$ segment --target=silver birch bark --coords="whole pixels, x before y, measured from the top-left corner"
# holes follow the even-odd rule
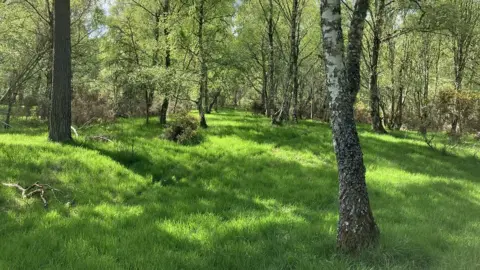
[[[339,219],[337,231],[337,248],[342,252],[350,253],[375,244],[379,237],[379,230],[374,220],[370,206],[365,177],[366,170],[363,161],[363,156],[355,123],[353,106],[360,87],[360,56],[361,58],[363,29],[369,0],[356,0],[350,28],[347,58],[344,60],[344,43],[341,25],[341,11],[340,0],[321,0],[321,21],[327,80],[327,86],[331,99],[330,104],[334,151],[336,155],[339,175]]]

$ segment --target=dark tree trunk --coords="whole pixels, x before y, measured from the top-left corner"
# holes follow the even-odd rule
[[[170,4],[169,0],[164,0],[163,7],[163,14],[164,30],[165,44],[166,42],[165,53],[165,69],[169,69],[171,65],[171,52],[169,39],[170,33],[170,29],[168,25],[168,17],[170,13]],[[160,113],[160,124],[162,125],[166,125],[167,121],[167,116],[169,105],[169,96],[167,95],[164,99],[162,105]]]
[[[268,115],[273,117],[275,109],[275,77],[274,72],[275,74],[274,55],[274,36],[275,28],[273,16],[273,0],[269,0],[269,10],[267,22],[268,30],[267,34],[268,38],[268,99],[269,97],[268,104]]]
[[[10,121],[12,112],[13,104],[14,104],[16,99],[16,95],[17,95],[14,89],[13,90],[9,95],[8,105],[6,117],[4,127],[5,129],[9,129],[10,127]]]
[[[399,95],[398,99],[397,108],[398,112],[395,117],[394,129],[396,130],[400,130],[403,124],[403,109],[404,101],[403,103],[404,95],[404,87],[402,83],[399,88]]]
[[[155,25],[153,30],[153,34],[155,42],[155,48],[153,53],[152,64],[154,66],[160,65],[159,64],[159,52],[158,45],[160,37],[160,25],[159,27],[160,20],[160,16],[161,16],[158,11],[154,14],[154,21]]]
[[[206,120],[205,113],[205,108],[208,104],[207,92],[208,82],[208,74],[205,56],[204,45],[204,37],[203,35],[205,19],[205,0],[200,0],[200,4],[198,8],[198,19],[199,23],[198,30],[198,38],[200,70],[199,97],[197,104],[199,113],[200,121],[200,125],[203,129],[208,127]]]
[[[264,113],[267,118],[270,114],[269,100],[268,89],[268,82],[269,78],[268,73],[268,67],[265,65],[266,61],[266,57],[264,49],[264,40],[262,37],[261,63],[262,69],[262,91],[261,95],[262,101],[262,106],[264,109]]]
[[[398,99],[393,102],[396,103],[395,117],[394,115],[392,126],[394,130],[400,130],[403,124],[403,116],[405,88],[404,78],[403,77],[406,72],[407,74],[407,65],[409,60],[408,59],[410,56],[406,53],[408,49],[407,45],[404,46],[404,51],[405,55],[402,63],[400,67],[398,79]]]
[[[283,100],[281,105],[280,110],[275,113],[272,118],[272,124],[275,125],[282,125],[283,121],[288,120],[289,114],[288,114],[290,106],[290,97],[289,92],[287,89],[284,93]]]
[[[429,117],[428,109],[429,103],[429,95],[430,73],[430,69],[431,61],[430,57],[431,51],[431,42],[430,38],[431,38],[429,34],[425,34],[423,37],[423,41],[422,54],[421,56],[423,64],[422,68],[423,76],[423,87],[422,92],[419,98],[420,108],[420,122],[421,122],[419,130],[421,134],[427,134],[427,131],[430,124],[428,119]]]
[[[146,122],[147,126],[149,124],[150,112],[151,107],[153,104],[154,92],[151,88],[150,90],[145,84],[145,101],[146,109],[145,113],[146,117]]]
[[[53,85],[51,109],[49,125],[49,140],[56,142],[63,142],[71,140],[71,102],[72,98],[71,79],[71,50],[70,27],[70,0],[54,1],[54,42],[53,65]]]
[[[370,90],[370,100],[372,128],[374,132],[383,134],[387,133],[383,125],[382,120],[380,114],[380,92],[378,86],[378,65],[381,46],[381,41],[383,26],[385,6],[385,0],[376,0],[375,3],[376,16],[374,25],[373,34],[373,43],[371,60],[370,67],[371,65],[370,84],[369,86]]]
[[[393,129],[393,125],[394,121],[396,106],[395,108],[396,96],[396,91],[395,84],[396,86],[395,71],[395,63],[396,49],[395,42],[391,38],[388,43],[389,52],[388,55],[388,63],[390,71],[391,83],[390,92],[391,90],[390,103],[391,103],[388,121],[385,121],[389,129]],[[386,117],[385,113],[383,117]]]
[[[290,58],[291,90],[292,88],[293,104],[292,119],[296,124],[298,121],[298,92],[299,88],[298,71],[298,63],[299,53],[300,39],[299,35],[300,19],[300,13],[299,0],[293,0],[292,12],[291,16],[290,42],[291,49]]]
[[[208,110],[211,111],[212,111],[212,110],[214,106],[214,105],[218,104],[218,99],[221,93],[221,91],[217,91],[214,95],[212,102],[208,105]]]
[[[463,63],[456,63],[462,61],[460,60],[455,60],[455,91],[455,95],[453,101],[453,108],[452,119],[451,130],[451,134],[456,134],[458,129],[459,122],[460,116],[459,117],[458,107],[457,94],[461,91],[463,79]],[[463,57],[460,49],[459,55],[455,57],[462,59]]]
[[[48,38],[49,50],[47,54],[48,58],[45,76],[46,78],[46,87],[43,100],[42,100],[40,105],[39,112],[40,119],[44,120],[49,119],[51,112],[51,106],[53,82],[53,63],[54,41],[54,18],[53,13],[51,10],[50,1],[45,1],[48,18],[48,32],[47,34]]]
[[[160,28],[159,24],[160,22],[161,14],[158,10],[154,13],[152,12],[154,18],[154,22],[155,24],[153,30],[153,35],[155,42],[155,48],[153,53],[152,62],[152,66],[158,66],[160,61],[159,58],[159,51],[158,47],[160,38]],[[153,104],[154,95],[155,89],[149,89],[146,86],[145,90],[145,94],[146,116],[146,122],[147,126],[149,124],[150,112],[151,107]],[[160,122],[162,125],[162,117],[160,114]],[[137,59],[137,64],[139,64],[139,62]]]
[[[167,114],[169,103],[169,99],[166,97],[165,97],[162,104],[160,112],[160,123],[162,126],[166,125],[167,121]]]
[[[323,42],[327,75],[327,86],[331,97],[330,106],[332,112],[331,116],[333,139],[339,174],[339,199],[340,203],[337,242],[337,247],[341,252],[352,253],[377,243],[379,236],[379,230],[374,220],[370,206],[365,177],[365,167],[363,161],[363,156],[355,123],[353,106],[360,87],[360,60],[362,48],[362,42],[363,28],[368,7],[368,0],[356,0],[348,38],[349,42],[346,61],[344,61],[344,45],[341,23],[341,7],[340,0],[321,0],[321,17]]]
[[[205,84],[204,91],[204,95],[205,99],[204,103],[205,109],[204,107],[206,114],[210,114],[211,112],[209,105],[208,107],[209,101],[208,84],[209,83]],[[208,71],[207,72],[208,74]]]
[[[52,82],[53,80],[52,75],[53,73],[52,68],[53,64],[50,59],[53,59],[53,47],[52,49],[52,53],[48,53],[48,58],[49,60],[47,64],[48,66],[45,74],[46,82],[46,88],[44,93],[42,94],[44,95],[40,105],[40,111],[39,115],[40,119],[44,120],[49,119],[51,107],[52,91]]]
[[[197,107],[199,111],[200,122],[200,126],[203,128],[207,128],[208,126],[206,122],[205,114],[203,108],[203,106],[201,104],[202,102],[200,97],[199,100],[197,103]]]

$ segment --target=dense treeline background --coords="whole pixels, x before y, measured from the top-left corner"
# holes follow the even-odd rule
[[[76,0],[72,2],[73,121],[78,127],[95,121],[107,121],[120,116],[148,116],[158,118],[165,124],[168,114],[197,108],[202,116],[219,107],[233,107],[246,109],[272,117],[272,122],[310,118],[328,120],[328,96],[326,92],[318,1],[304,0],[287,1],[279,0],[228,1],[222,0],[124,0],[112,1]],[[473,0],[409,1],[371,0],[364,37],[362,67],[362,86],[355,107],[357,121],[371,123],[374,130],[381,133],[389,129],[446,130],[454,133],[479,131],[480,127],[480,102],[478,69],[480,4]],[[52,0],[7,1],[0,4],[2,42],[0,46],[0,98],[2,121],[8,126],[12,115],[47,120],[51,87],[52,32],[53,26]],[[348,24],[351,14],[350,0],[343,3],[344,25]]]

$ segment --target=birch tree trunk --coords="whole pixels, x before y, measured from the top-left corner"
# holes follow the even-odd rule
[[[327,86],[331,99],[330,104],[333,139],[333,143],[337,161],[339,176],[339,218],[337,236],[337,247],[341,252],[351,253],[378,243],[379,230],[375,222],[370,206],[365,177],[366,170],[363,161],[363,156],[355,123],[353,106],[360,87],[360,60],[362,49],[362,41],[363,29],[368,6],[368,0],[356,0],[350,28],[347,58],[344,60],[344,43],[341,25],[341,0],[321,0],[321,21],[327,80]]]
[[[372,128],[374,132],[383,134],[387,133],[383,125],[382,120],[380,114],[380,92],[378,86],[378,65],[381,46],[382,40],[381,41],[384,21],[385,7],[385,0],[375,0],[375,23],[373,23],[373,36],[372,55],[370,61],[371,70],[370,73],[370,81],[369,85],[370,93],[370,104],[372,124]]]
[[[70,0],[54,1],[54,42],[53,65],[53,86],[51,98],[51,108],[49,126],[49,140],[56,142],[63,142],[71,140],[71,101],[72,97],[71,80],[71,61],[70,16]]]

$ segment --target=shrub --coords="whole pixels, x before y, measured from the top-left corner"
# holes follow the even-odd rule
[[[72,122],[79,126],[88,124],[94,121],[99,122],[110,121],[114,119],[114,113],[109,102],[108,96],[102,94],[98,92],[94,92],[78,91],[74,96],[72,102]]]
[[[362,102],[363,101],[359,101],[355,104],[354,108],[355,112],[355,119],[357,123],[371,123],[370,111],[368,106],[369,105]]]
[[[168,125],[164,132],[164,138],[181,144],[186,144],[194,142],[198,137],[198,131],[197,133],[198,125],[198,121],[196,118],[185,113],[172,116],[172,121]]]

